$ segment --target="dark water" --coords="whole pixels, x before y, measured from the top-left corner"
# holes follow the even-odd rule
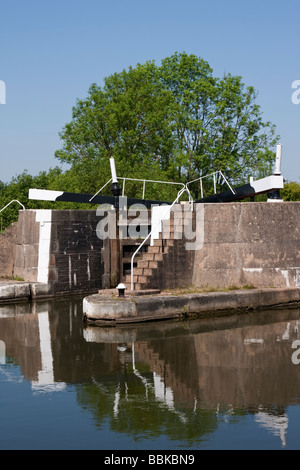
[[[84,327],[82,320],[82,299],[66,300],[4,306],[0,306],[0,449],[80,449],[127,450],[268,449],[300,449],[300,366],[297,353],[300,321],[300,309],[270,311],[261,313],[181,322],[174,321],[119,328]]]

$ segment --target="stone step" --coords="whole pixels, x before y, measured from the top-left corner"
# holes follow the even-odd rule
[[[156,261],[151,261],[147,262],[149,263],[149,266],[148,267],[154,270],[155,269],[157,269],[159,261],[158,263],[157,259]]]
[[[134,275],[134,276],[138,276],[143,275],[144,268],[145,269],[147,268],[136,267],[133,269]]]
[[[138,268],[148,268],[149,266],[149,260],[148,260],[140,259],[142,260],[138,260],[137,265]]]
[[[154,259],[155,254],[153,253],[147,253],[149,252],[143,254],[142,260],[149,261],[153,261]]]
[[[145,289],[144,288],[144,286],[139,283],[135,283],[134,286],[134,290],[138,290],[137,291]]]
[[[152,269],[148,268],[136,268],[134,269],[133,278],[133,283],[139,282],[140,283],[144,283],[148,282],[149,278],[153,275],[153,270],[157,269],[157,265],[156,268]],[[126,274],[125,278],[125,282],[127,283],[131,283],[131,274]]]
[[[147,289],[147,287],[145,283],[141,283],[137,282],[135,283],[133,283],[133,289],[134,291],[138,291]],[[130,286],[130,289],[131,287],[130,283],[128,286]]]
[[[143,260],[138,260],[137,265],[138,266],[134,267],[134,275],[140,275],[144,273],[140,270],[149,269],[157,269],[159,260],[152,260],[154,259],[149,260],[145,260],[141,259]],[[126,270],[126,275],[129,276],[130,276],[130,269],[128,270]]]
[[[171,219],[170,221],[166,221],[168,229],[170,227],[169,233],[165,232],[166,238],[162,238],[161,232],[158,239],[153,240],[153,244],[148,246],[147,252],[141,253],[141,257],[136,260],[137,264],[133,271],[133,280],[134,290],[143,290],[151,285],[155,277],[155,272],[158,268],[160,263],[165,255],[169,252],[170,247],[174,246],[175,240],[182,238],[183,229],[181,225],[180,226],[176,225],[175,221]],[[127,270],[125,278],[125,283],[129,286],[131,286],[131,274]]]
[[[137,282],[142,284],[146,284],[148,281],[149,280],[147,275],[139,275],[137,281]]]
[[[140,278],[140,276],[151,276],[153,273],[153,269],[147,268],[139,268],[137,267],[133,269],[134,277],[137,276]],[[131,273],[130,276],[131,278]]]
[[[125,277],[125,282],[126,284],[130,284],[131,282],[131,274],[127,274]],[[133,283],[139,282],[138,281],[138,275],[137,277],[134,273],[133,278]]]
[[[147,253],[161,253],[162,251],[162,246],[161,242],[158,244],[154,244],[153,246],[149,246]]]
[[[159,239],[157,239],[153,240],[153,247],[150,248],[156,247],[160,247],[161,248],[160,252],[167,253],[169,248],[170,247],[174,245],[174,239],[163,239],[165,240]]]
[[[163,235],[160,231],[159,236],[159,238],[153,240],[153,242],[154,244],[161,243],[162,240],[167,241],[171,241],[174,239],[183,238],[183,231],[178,231],[174,232],[165,232]]]
[[[174,229],[174,227],[179,227],[184,225],[184,218],[179,219],[181,218],[176,219],[172,218],[168,220],[164,220],[162,225],[167,228],[170,227],[170,229]]]

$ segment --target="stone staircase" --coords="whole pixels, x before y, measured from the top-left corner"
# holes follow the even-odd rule
[[[133,277],[134,290],[159,289],[165,286],[165,276],[171,273],[166,272],[166,260],[170,261],[170,258],[176,258],[176,244],[178,251],[178,246],[182,245],[184,237],[183,233],[184,221],[180,218],[174,218],[174,214],[172,211],[170,219],[162,221],[162,232],[160,232],[159,237],[153,241],[153,246],[149,246],[147,252],[142,253],[141,257],[137,260],[137,264],[134,268]],[[125,279],[125,283],[129,289],[131,286],[131,274],[126,274]]]

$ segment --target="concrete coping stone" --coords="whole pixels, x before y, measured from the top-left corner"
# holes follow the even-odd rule
[[[86,322],[101,326],[113,326],[118,323],[135,323],[149,321],[155,321],[164,319],[181,318],[192,316],[203,316],[215,311],[217,317],[221,311],[228,311],[229,315],[235,310],[249,310],[292,305],[300,305],[300,288],[268,288],[262,289],[236,290],[176,295],[168,294],[144,295],[133,293],[122,298],[118,298],[108,293],[95,294],[83,298],[83,317]]]
[[[48,284],[40,283],[33,283],[21,281],[4,281],[0,280],[0,303],[14,302],[20,300],[28,300],[32,298],[43,297],[49,296],[51,292],[51,288]]]
[[[29,283],[11,283],[7,284],[1,284],[0,287],[0,301],[6,301],[20,299],[29,298],[30,296],[30,287]]]

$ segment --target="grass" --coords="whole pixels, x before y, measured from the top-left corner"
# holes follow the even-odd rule
[[[195,294],[199,293],[214,292],[224,292],[236,290],[242,290],[257,289],[257,287],[251,284],[242,286],[237,286],[233,285],[222,288],[216,288],[209,286],[207,286],[203,288],[197,288],[193,286],[182,288],[169,289],[161,291],[162,294],[166,294],[166,293],[174,295]]]
[[[24,281],[24,279],[18,276],[10,276],[2,277],[1,275],[1,280],[14,281]]]

